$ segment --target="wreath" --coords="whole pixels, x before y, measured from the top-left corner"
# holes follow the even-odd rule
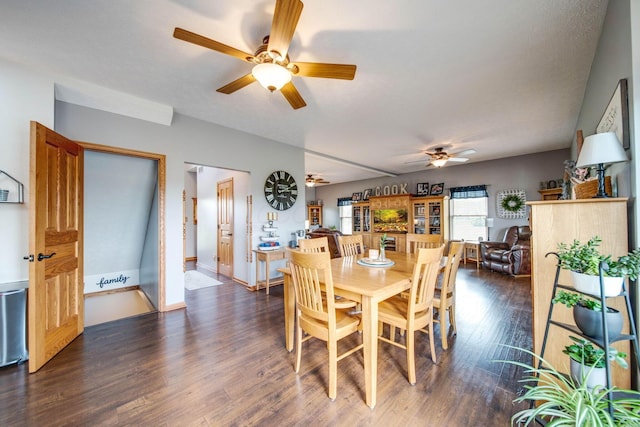
[[[504,210],[510,212],[519,212],[524,205],[524,201],[519,195],[515,194],[510,194],[504,196],[501,202],[501,205]]]

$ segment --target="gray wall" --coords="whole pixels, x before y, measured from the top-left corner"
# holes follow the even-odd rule
[[[499,239],[504,235],[504,230],[512,225],[527,225],[527,218],[513,220],[498,218],[496,212],[496,196],[498,191],[510,189],[525,189],[527,201],[541,200],[539,191],[541,181],[562,178],[564,172],[563,163],[570,155],[569,147],[566,149],[490,161],[444,167],[440,169],[427,169],[423,171],[400,175],[394,178],[383,178],[317,187],[315,196],[324,201],[324,226],[339,225],[337,198],[350,196],[354,193],[379,186],[407,184],[408,192],[415,194],[418,183],[444,183],[446,195],[450,187],[454,187],[487,184],[489,194],[489,217],[495,219],[494,227],[490,231],[489,239]]]

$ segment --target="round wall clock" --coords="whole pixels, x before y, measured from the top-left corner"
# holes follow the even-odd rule
[[[294,204],[298,194],[298,190],[296,182],[292,175],[285,171],[275,171],[268,176],[264,185],[264,192],[266,200],[273,208],[281,211],[291,208]]]

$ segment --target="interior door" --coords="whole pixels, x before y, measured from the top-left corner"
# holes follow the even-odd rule
[[[217,269],[218,273],[229,277],[233,277],[233,189],[233,178],[218,182],[217,185],[218,211],[218,243],[217,248],[218,258]]]
[[[30,228],[29,247],[31,256],[29,272],[28,307],[29,354],[29,372],[35,372],[80,334],[84,330],[83,248],[83,147],[35,122],[31,122],[30,165]]]

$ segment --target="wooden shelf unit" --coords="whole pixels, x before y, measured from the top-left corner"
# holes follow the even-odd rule
[[[527,202],[531,208],[530,219],[532,233],[531,240],[532,274],[531,278],[534,352],[540,355],[549,311],[549,302],[552,298],[555,280],[557,261],[554,255],[546,256],[548,252],[556,252],[558,243],[572,243],[574,239],[585,242],[596,235],[603,239],[600,248],[601,253],[610,254],[615,258],[628,252],[627,209],[627,198],[610,198],[608,199],[589,199]],[[553,328],[549,332],[544,358],[552,365],[561,370],[569,365],[568,355],[561,353],[565,346],[571,344],[568,331],[560,328]],[[630,370],[621,369],[615,362],[612,366],[612,381],[615,386],[626,389],[630,388],[631,377]],[[566,324],[574,324],[571,310],[553,310],[553,320]],[[630,346],[628,341],[620,341],[612,344],[618,350],[630,354]],[[618,299],[611,302],[610,307],[625,312],[625,302]],[[559,283],[570,283],[569,271],[560,270]],[[623,333],[629,333],[628,319],[624,320]]]
[[[307,217],[310,226],[322,226],[322,205],[307,205]]]
[[[538,190],[542,198],[542,200],[559,200],[563,193],[563,192],[562,188],[552,188],[554,189]]]

